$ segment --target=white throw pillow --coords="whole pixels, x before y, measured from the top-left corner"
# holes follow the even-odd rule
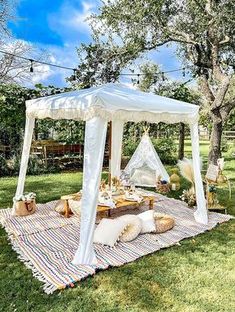
[[[137,237],[140,233],[142,228],[142,223],[139,217],[135,215],[133,215],[127,214],[129,215],[124,215],[118,218],[119,219],[127,223],[128,225],[123,234],[121,234],[120,239],[121,242],[126,242],[131,241]]]
[[[125,221],[118,219],[111,219],[103,218],[95,230],[94,237],[94,243],[102,244],[103,245],[107,245],[111,247],[114,247],[118,240],[121,235],[127,227],[128,225]]]
[[[155,232],[156,229],[155,228],[154,211],[155,210],[149,210],[139,214],[138,213],[138,217],[141,219],[142,225],[141,233],[146,233]]]

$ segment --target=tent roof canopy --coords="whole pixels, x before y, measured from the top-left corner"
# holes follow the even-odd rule
[[[125,121],[132,121],[136,122],[143,121],[147,121],[153,123],[161,122],[170,123],[175,123],[182,122],[191,124],[197,122],[198,118],[198,113],[199,107],[195,105],[149,93],[139,91],[128,87],[122,84],[110,83],[87,89],[73,91],[41,98],[30,100],[26,102],[26,114],[28,117],[41,119],[45,118],[60,119],[88,120],[94,117],[98,116],[108,120],[119,119]]]

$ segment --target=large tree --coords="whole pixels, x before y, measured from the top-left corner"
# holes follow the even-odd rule
[[[231,111],[235,106],[235,97],[227,97],[234,73],[235,55],[235,4],[234,0],[184,0],[180,1],[174,0],[137,0],[133,1],[125,0],[105,0],[100,8],[99,14],[93,16],[91,22],[96,37],[105,40],[117,40],[123,47],[127,47],[132,51],[134,58],[145,52],[156,49],[161,46],[173,43],[177,45],[178,51],[187,67],[198,81],[205,99],[206,103],[209,108],[210,117],[212,121],[212,128],[209,161],[215,163],[220,156],[223,125],[227,119]]]

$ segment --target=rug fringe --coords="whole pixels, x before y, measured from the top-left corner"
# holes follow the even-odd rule
[[[17,259],[24,263],[25,266],[32,271],[33,276],[43,283],[43,285],[42,287],[45,293],[50,294],[51,294],[58,289],[55,285],[51,283],[46,279],[42,273],[37,270],[31,260],[27,258],[27,257],[20,247],[18,245],[16,241],[16,239],[13,233],[9,231],[8,230],[4,223],[0,218],[0,223],[5,230],[8,235],[8,242],[9,240],[12,247],[12,249],[16,252],[17,256]]]

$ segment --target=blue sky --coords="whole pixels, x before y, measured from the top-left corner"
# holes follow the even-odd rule
[[[76,49],[82,42],[87,43],[91,41],[90,29],[88,24],[85,20],[92,12],[96,12],[100,3],[99,0],[89,0],[85,1],[75,0],[19,0],[17,7],[17,13],[18,17],[17,21],[13,23],[8,23],[13,35],[17,39],[22,40],[46,52],[49,61],[53,63],[70,67],[76,66],[78,59],[76,55]],[[161,66],[163,70],[169,70],[177,68],[181,66],[175,55],[175,49],[172,47],[168,48],[164,47],[156,52],[152,52],[148,55],[149,59],[153,60]],[[67,71],[44,67],[44,74],[40,75],[35,74],[31,83],[53,84],[59,86],[66,86],[65,77],[71,74]],[[178,78],[182,77],[181,73],[176,73],[171,78]]]

